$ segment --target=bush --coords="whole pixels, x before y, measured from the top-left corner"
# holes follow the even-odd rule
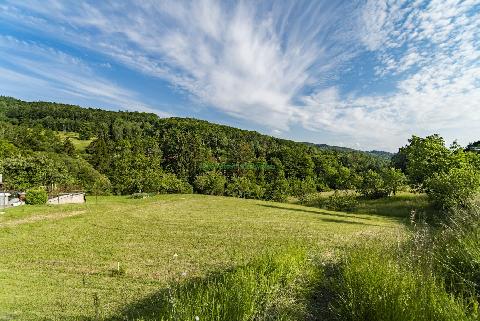
[[[353,193],[347,192],[340,192],[336,190],[333,194],[328,197],[327,198],[317,193],[312,193],[302,196],[299,200],[302,205],[314,207],[323,208],[330,210],[339,211],[344,211],[346,212],[353,211],[357,208],[358,204],[357,196]]]
[[[316,192],[317,188],[316,183],[313,178],[309,177],[308,177],[303,180],[297,179],[289,179],[290,194],[298,198],[301,198],[302,196]]]
[[[358,205],[357,197],[354,193],[334,191],[334,193],[327,198],[323,203],[323,207],[330,210],[339,211],[351,211],[355,210]]]
[[[219,172],[211,171],[197,176],[194,183],[195,189],[199,192],[203,194],[214,195],[223,195],[225,190],[225,186],[226,180],[224,176]]]
[[[231,182],[227,186],[227,195],[235,197],[254,199],[261,199],[265,193],[265,189],[248,178],[246,177],[233,177]]]
[[[25,203],[29,205],[40,205],[45,204],[48,200],[48,196],[47,192],[43,189],[39,188],[35,189],[31,189],[26,192],[26,196]]]
[[[397,191],[405,185],[406,179],[405,175],[400,170],[392,168],[383,168],[378,171],[369,170],[360,177],[357,183],[357,191],[366,198],[372,199],[376,199],[389,196],[389,195],[394,194],[395,195]]]
[[[453,168],[446,173],[437,173],[427,179],[425,183],[427,195],[435,207],[445,210],[450,210],[457,207],[469,207],[478,191],[480,186],[480,176],[477,171],[470,167],[464,167],[462,168]]]
[[[375,199],[385,197],[389,195],[389,191],[385,187],[384,180],[380,174],[372,170],[368,170],[361,178],[357,190],[358,192],[365,197],[371,199]]]
[[[191,185],[183,180],[177,178],[175,174],[168,173],[164,173],[155,179],[154,190],[152,187],[151,191],[154,191],[160,194],[188,194],[193,193],[193,189]]]

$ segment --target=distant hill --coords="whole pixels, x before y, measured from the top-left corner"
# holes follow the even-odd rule
[[[338,151],[341,152],[362,152],[381,159],[388,160],[388,161],[392,158],[394,154],[389,152],[383,151],[374,150],[368,151],[361,151],[354,149],[351,148],[332,145],[324,144],[316,144],[307,142],[303,142],[304,144],[317,147],[321,149]]]

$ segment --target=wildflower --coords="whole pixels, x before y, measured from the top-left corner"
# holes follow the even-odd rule
[[[187,274],[187,272],[182,272],[181,275],[183,277],[185,277]]]
[[[174,253],[173,257],[176,258],[178,257],[178,254],[176,253]]]
[[[195,320],[198,321],[200,320],[199,316],[195,316]]]

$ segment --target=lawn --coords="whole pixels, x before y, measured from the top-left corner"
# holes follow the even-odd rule
[[[79,138],[79,134],[74,132],[58,132],[59,136],[63,139],[69,138],[75,147],[75,149],[82,154],[91,143],[94,139],[95,138],[92,138],[88,140],[83,140]]]
[[[125,197],[89,197],[86,204],[58,206],[26,206],[7,210],[0,218],[0,319],[29,320],[55,319],[70,320],[120,317],[127,307],[135,307],[173,283],[183,284],[209,276],[211,272],[230,271],[245,276],[244,267],[261,257],[293,250],[328,257],[348,246],[363,242],[364,238],[378,235],[395,238],[403,235],[403,228],[398,219],[379,216],[335,212],[289,204],[200,195],[162,195],[144,199],[132,199]],[[270,269],[260,265],[259,270]]]

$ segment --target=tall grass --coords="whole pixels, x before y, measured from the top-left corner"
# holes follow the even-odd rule
[[[393,247],[380,244],[364,245],[347,253],[340,266],[334,282],[330,281],[337,296],[331,305],[335,316],[339,320],[447,320],[480,320],[479,308],[480,288],[480,209],[454,210],[444,223],[430,226],[424,222],[415,223],[410,239],[399,246]]]
[[[448,293],[443,285],[442,280],[414,266],[406,264],[389,251],[383,251],[376,247],[357,250],[349,254],[345,261],[338,278],[338,300],[333,305],[333,309],[338,320],[359,320],[381,321],[390,320],[394,321],[417,320],[448,320],[452,321],[471,320],[475,319],[462,298],[456,297]]]
[[[307,259],[304,252],[297,250],[285,254],[269,256],[245,266],[239,267],[229,271],[213,274],[206,278],[172,284],[172,286],[128,307],[113,320],[203,320],[214,321],[227,320],[231,321],[242,320],[296,320],[303,319],[308,313],[307,298],[309,293],[308,284],[314,284],[313,280],[319,276]]]
[[[440,229],[433,233],[434,262],[436,270],[445,278],[448,288],[453,292],[463,295],[474,295],[480,298],[480,210],[478,206],[475,206],[467,210],[463,209],[454,211]],[[472,308],[478,308],[477,305]]]

